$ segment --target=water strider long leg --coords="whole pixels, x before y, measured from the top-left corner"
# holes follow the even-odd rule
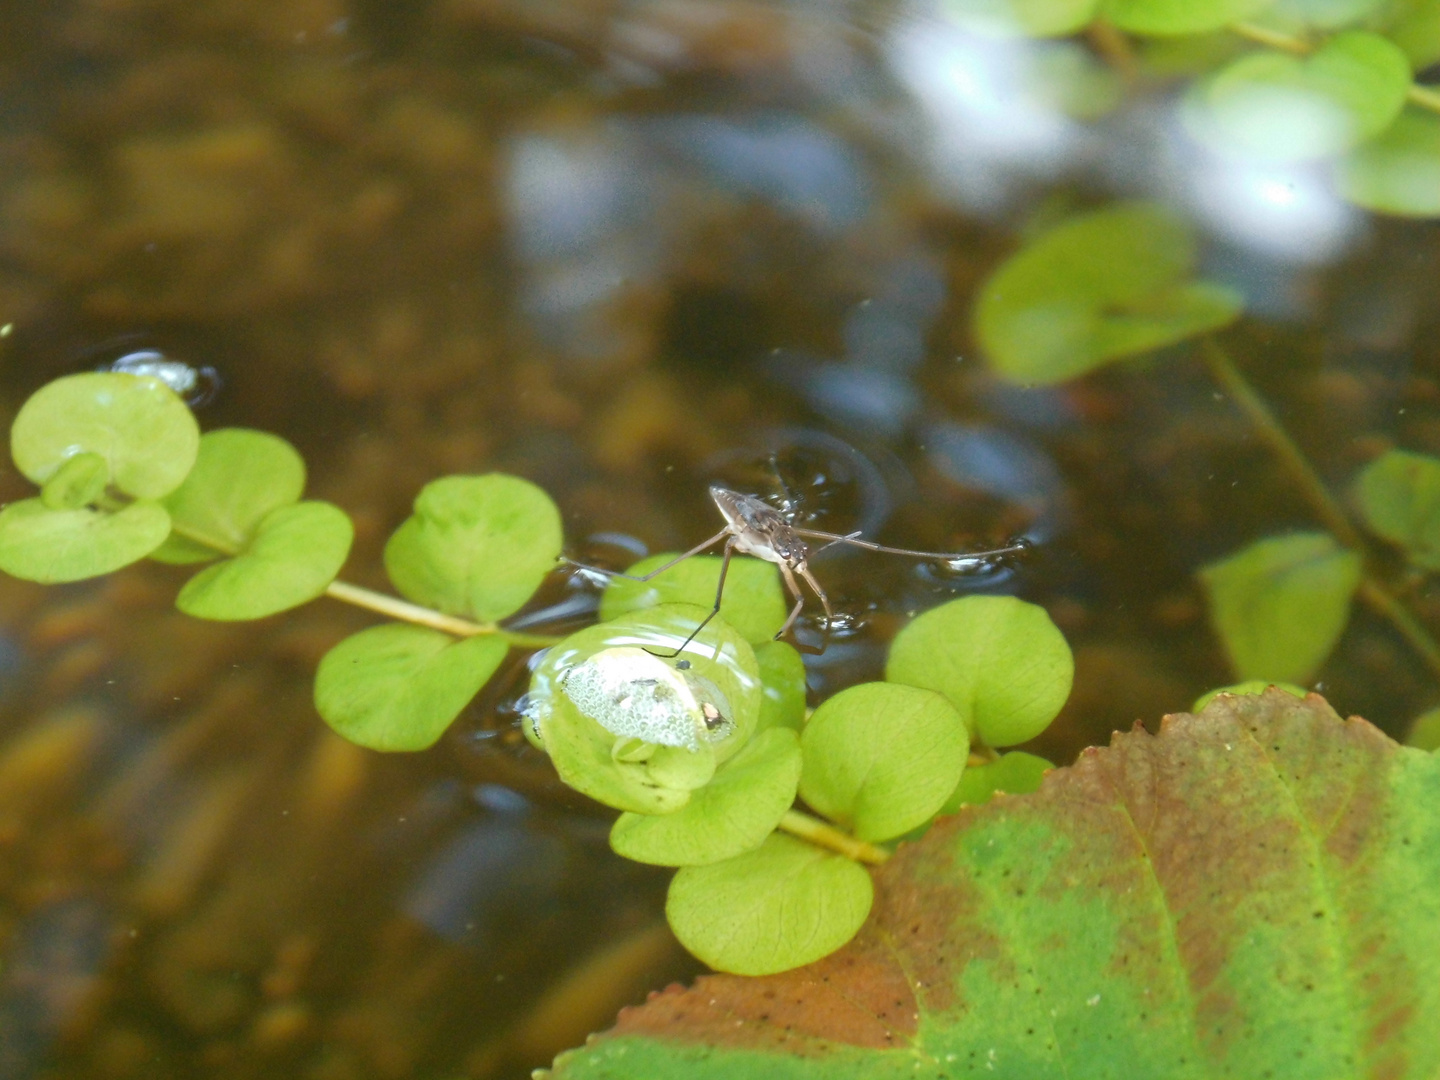
[[[810,646],[795,638],[792,643],[798,651],[811,655],[822,655],[829,636],[830,620],[833,616],[827,597],[814,578],[803,564],[796,565],[793,571],[789,564],[783,562],[778,564],[787,589],[795,598],[795,603],[784,624],[775,636],[776,640],[780,639],[790,630],[804,606],[804,597],[799,585],[795,579],[794,572],[798,571],[803,578],[814,590],[821,601],[826,617],[824,636],[820,647]]]
[[[973,552],[932,552],[892,547],[856,538],[857,534],[842,535],[796,527],[795,532],[804,538],[828,540],[827,547],[837,544],[846,544],[868,550],[945,561],[950,561],[988,558],[1028,552],[1034,547],[1028,540],[1020,539],[1002,548]]]
[[[578,569],[637,582],[646,582],[678,564],[702,552],[730,533],[729,526],[697,546],[641,576],[630,575],[623,572],[596,567],[580,563],[565,556],[560,556],[564,562]]]
[[[820,600],[827,620],[827,635],[828,633],[829,623],[833,621],[834,616],[826,594],[809,570],[807,566],[803,564],[796,566],[796,570],[810,586]]]
[[[720,611],[724,586],[730,563],[735,547],[735,538],[732,536],[725,546],[718,580],[714,605],[711,610],[683,642],[673,652],[665,653],[648,648],[645,650],[653,655],[665,658],[672,658],[679,655],[701,631]]]
[[[781,639],[791,628],[804,606],[804,597],[788,564],[782,562],[777,564],[781,571],[783,580],[788,592],[795,598],[795,603],[784,623],[774,636],[775,641]]]

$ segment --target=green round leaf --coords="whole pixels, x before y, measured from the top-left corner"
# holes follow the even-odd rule
[[[1373,32],[1349,31],[1335,35],[1309,57],[1300,58],[1266,49],[1241,57],[1193,87],[1183,116],[1194,136],[1221,151],[1256,160],[1287,162],[1332,157],[1387,129],[1401,111],[1411,82],[1410,67],[1402,50]]]
[[[1405,52],[1413,70],[1422,71],[1440,60],[1440,6],[1430,0],[1398,0],[1385,5],[1386,18],[1382,27],[1387,37]]]
[[[528,600],[555,565],[562,546],[561,516],[547,494],[534,484],[514,476],[495,473],[478,476],[449,476],[426,484],[415,501],[414,512],[389,539],[384,554],[386,570],[399,592],[411,601],[455,615],[489,623],[514,613]]]
[[[759,719],[761,695],[759,669],[750,645],[720,618],[713,619],[677,657],[657,656],[646,649],[668,654],[681,644],[707,612],[693,605],[673,604],[647,609],[578,632],[544,653],[532,676],[525,722],[527,736],[549,754],[563,782],[604,804],[639,813],[671,813],[686,805],[694,788],[708,782],[716,766],[734,756],[750,738]]]
[[[507,653],[507,641],[493,634],[457,640],[429,628],[387,623],[353,634],[332,648],[321,660],[315,679],[314,700],[320,715],[339,735],[356,744],[380,751],[416,751],[431,747],[497,669]]]
[[[980,805],[990,801],[997,792],[1012,794],[1025,794],[1038,790],[1046,772],[1054,769],[1054,765],[1044,758],[1021,751],[1012,751],[1002,755],[996,760],[983,765],[967,767],[956,788],[940,810],[940,814],[953,814],[966,805]]]
[[[800,796],[813,808],[850,829],[860,839],[875,841],[897,837],[926,821],[938,811],[959,780],[969,752],[969,737],[964,717],[941,695],[928,690],[888,683],[866,683],[845,690],[819,705],[802,732],[803,767],[800,783]]]
[[[226,428],[202,435],[195,465],[180,487],[164,499],[176,529],[188,535],[174,535],[150,557],[162,562],[193,563],[239,552],[254,536],[261,520],[278,508],[296,503],[304,490],[306,471],[302,457],[287,441],[269,433],[241,428]]]
[[[680,747],[681,753],[692,753],[696,759],[693,770],[677,770],[673,754],[663,757],[658,775],[651,775],[650,760],[660,749],[671,750],[631,739],[618,739],[581,711],[563,693],[547,706],[542,728],[544,747],[564,784],[611,808],[643,814],[670,814],[686,806],[695,788],[702,785],[707,770],[712,777],[716,761],[712,748],[703,745],[695,751]]]
[[[802,657],[794,647],[784,641],[771,641],[754,649],[762,681],[762,701],[757,731],[763,731],[773,727],[785,727],[799,731],[804,722],[806,703],[806,673]]]
[[[1021,35],[1031,37],[1064,36],[1083,28],[1093,17],[1099,0],[947,0],[943,9],[946,15],[968,30],[999,35]]]
[[[789,728],[777,728],[757,734],[739,753],[715,773],[713,781],[693,792],[687,806],[675,813],[661,816],[625,813],[615,822],[610,835],[611,847],[620,855],[641,862],[673,866],[700,865],[725,860],[760,846],[793,804],[801,769],[799,737]]]
[[[1009,746],[1030,740],[1046,728],[1068,698],[1075,668],[1069,646],[1044,609],[1011,597],[971,596],[953,600],[920,616],[899,633],[892,645],[886,669],[887,680],[939,691],[951,701],[981,740],[991,746]]]
[[[161,542],[170,531],[170,519],[162,506],[150,500],[139,500],[114,513],[88,509],[50,510],[37,497],[13,503],[0,510],[0,570],[18,578],[48,584],[76,581],[109,573],[142,559]]]
[[[666,903],[666,916],[677,938],[695,956],[715,970],[744,975],[766,975],[820,959],[849,941],[863,924],[873,901],[873,886],[868,872],[853,861],[784,835],[772,834],[759,848],[723,862],[682,868],[672,880]]]
[[[1348,200],[1369,210],[1402,216],[1427,218],[1440,216],[1440,116],[1416,109],[1405,111],[1384,134],[1358,148],[1339,164],[1338,177],[1341,191]]]
[[[752,557],[738,556],[731,559],[719,615],[754,646],[771,641],[784,623],[788,611],[775,565]],[[713,608],[722,558],[717,556],[697,556],[687,559],[645,584],[616,577],[609,580],[601,599],[600,618],[607,621],[627,613],[665,603],[684,603]],[[652,554],[626,570],[631,576],[641,576],[675,557],[676,552]]]
[[[1392,450],[1371,461],[1361,472],[1356,487],[1357,500],[1368,527],[1380,536],[1402,547],[1410,561],[1428,570],[1440,570],[1440,460],[1431,456]]]
[[[1199,712],[1217,697],[1223,694],[1234,695],[1253,695],[1262,694],[1272,687],[1302,699],[1310,692],[1303,687],[1290,683],[1276,683],[1258,679],[1250,680],[1211,690],[1200,696],[1192,707],[1192,711]]]
[[[982,286],[975,312],[975,332],[993,367],[1008,379],[1024,383],[1053,383],[1079,376],[1111,360],[1156,349],[1230,324],[1243,310],[1240,296],[1220,285],[1189,281],[1196,257],[1194,236],[1187,225],[1162,206],[1133,202],[1082,215],[1051,230],[1007,260]]]
[[[321,595],[335,578],[348,555],[354,531],[349,518],[338,508],[326,502],[308,501],[274,510],[261,520],[252,538],[239,555],[202,570],[188,581],[180,592],[175,605],[182,611],[195,617],[226,621],[256,619],[290,609]]]
[[[1433,751],[1440,751],[1440,706],[1426,711],[1415,719],[1406,738],[1406,745],[1419,749]]]
[[[1345,549],[1328,533],[1298,533],[1259,540],[1231,557],[1203,568],[1198,574],[1208,597],[1212,622],[1240,679],[1295,683],[1308,681],[1332,650],[1348,620],[1351,599],[1360,581],[1362,570],[1360,555]]]
[[[1270,7],[1274,0],[1103,0],[1101,12],[1120,29],[1139,34],[1158,35],[1189,35],[1220,29],[1249,19]]]
[[[176,489],[195,462],[200,433],[192,412],[178,396],[156,378],[98,372],[66,376],[44,386],[24,403],[11,430],[12,455],[19,470],[31,481],[42,486],[69,458],[82,453],[96,453],[106,461],[111,481],[118,490],[136,498],[157,499]]]
[[[100,455],[87,452],[70,457],[44,484],[40,497],[45,506],[52,510],[72,510],[84,508],[96,502],[104,493],[110,479],[108,464]]]
[[[1372,12],[1388,5],[1389,0],[1279,0],[1268,13],[1267,24],[1304,29],[1336,30],[1355,24]]]

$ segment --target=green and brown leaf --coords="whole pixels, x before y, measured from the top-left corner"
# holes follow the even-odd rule
[[[875,911],[852,945],[811,966],[767,978],[703,977],[691,990],[673,988],[622,1014],[616,1028],[555,1062],[558,1078],[959,1078],[1141,1077],[1432,1078],[1440,1073],[1440,853],[1440,757],[1397,745],[1362,719],[1341,720],[1320,697],[1270,693],[1219,698],[1200,714],[1169,717],[1157,736],[1138,729],[1050,774],[1035,795],[1001,797],[942,821],[877,873]]]

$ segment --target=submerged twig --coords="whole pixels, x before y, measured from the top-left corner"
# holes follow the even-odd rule
[[[1202,353],[1212,374],[1251,421],[1259,434],[1277,456],[1320,520],[1342,545],[1368,560],[1368,544],[1308,460],[1290,437],[1264,400],[1244,376],[1221,346],[1210,337],[1202,342]],[[1360,598],[1395,627],[1435,674],[1440,675],[1440,644],[1390,590],[1366,569],[1359,588]]]

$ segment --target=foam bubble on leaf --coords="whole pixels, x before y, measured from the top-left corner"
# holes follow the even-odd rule
[[[646,743],[699,750],[702,742],[724,737],[733,726],[728,717],[730,706],[715,683],[689,671],[681,671],[641,648],[625,646],[602,650],[565,674],[562,689],[579,710],[616,736],[638,739]]]

